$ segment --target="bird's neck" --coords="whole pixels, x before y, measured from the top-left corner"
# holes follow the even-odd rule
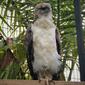
[[[44,29],[48,29],[55,28],[55,26],[53,22],[53,19],[50,17],[43,17],[45,16],[42,17],[37,19],[34,23],[34,25],[40,28]]]
[[[40,15],[39,14],[38,19],[40,19],[44,18],[49,20],[53,22],[52,15],[52,13],[47,14],[49,15]]]

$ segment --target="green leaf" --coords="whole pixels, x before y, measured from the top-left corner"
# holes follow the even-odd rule
[[[0,25],[0,32],[2,32],[2,34],[6,37],[7,37],[3,30],[2,29]]]
[[[16,79],[19,73],[20,69],[20,67],[18,63],[14,62],[10,62],[10,63],[6,68],[2,69],[0,69],[0,79]]]
[[[14,52],[17,58],[20,62],[24,62],[26,58],[26,52],[23,44],[22,43],[18,43],[17,45],[16,43],[16,48],[15,52]]]
[[[0,17],[5,24],[11,29],[12,29],[12,28],[2,16],[0,14]]]

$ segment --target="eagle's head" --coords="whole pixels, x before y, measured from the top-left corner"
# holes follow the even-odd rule
[[[40,17],[45,16],[43,17],[47,16],[46,17],[52,14],[52,12],[51,5],[48,3],[39,3],[41,4],[37,4],[35,7],[35,15],[38,17]]]

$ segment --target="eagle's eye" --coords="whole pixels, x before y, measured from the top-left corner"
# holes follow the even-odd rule
[[[42,10],[49,9],[49,7],[41,7],[40,9]]]
[[[48,7],[42,7],[38,9],[45,13],[49,13],[50,12],[50,8]]]

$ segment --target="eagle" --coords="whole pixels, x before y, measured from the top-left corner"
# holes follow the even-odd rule
[[[59,73],[61,69],[62,64],[61,60],[61,56],[60,41],[60,35],[58,29],[53,22],[52,15],[52,9],[50,4],[48,3],[40,3],[35,6],[35,10],[34,12],[36,19],[31,25],[31,27],[27,29],[25,37],[25,45],[27,57],[28,67],[29,67],[30,75],[31,75],[33,80],[44,79],[53,80],[58,80],[59,76]]]

